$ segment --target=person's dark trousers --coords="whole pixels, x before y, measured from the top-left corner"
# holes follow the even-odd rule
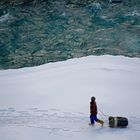
[[[94,124],[95,120],[97,122],[98,121],[97,116],[98,115],[90,115],[90,118],[91,124]]]

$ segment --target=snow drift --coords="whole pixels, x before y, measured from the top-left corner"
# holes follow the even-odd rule
[[[53,140],[60,139],[83,140],[85,139],[89,140],[94,138],[99,140],[102,139],[119,139],[123,140],[138,139],[140,138],[140,112],[138,108],[139,107],[140,91],[140,58],[129,58],[121,56],[90,56],[86,57],[73,59],[62,62],[52,63],[30,68],[26,68],[11,70],[0,71],[0,137],[4,140],[25,140],[29,139],[31,140],[46,139]],[[98,117],[104,119],[106,123],[105,127],[101,128],[97,123],[95,127],[88,126],[89,118],[89,104],[91,96],[95,96],[97,100],[98,109]],[[125,129],[112,129],[107,127],[107,118],[99,111],[104,111],[105,115],[120,116],[126,116],[129,120],[129,127]]]

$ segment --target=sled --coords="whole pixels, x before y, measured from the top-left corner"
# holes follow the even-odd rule
[[[128,125],[128,119],[125,117],[115,117],[109,116],[108,121],[109,119],[109,127],[114,128],[118,128],[116,127],[121,128],[126,128]]]

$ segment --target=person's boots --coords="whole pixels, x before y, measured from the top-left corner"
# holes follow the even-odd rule
[[[104,121],[100,120],[96,121],[101,124],[102,127],[104,125]]]
[[[88,124],[94,126],[94,123],[90,123]]]

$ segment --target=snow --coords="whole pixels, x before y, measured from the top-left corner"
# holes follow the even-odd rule
[[[122,56],[114,56],[106,55],[104,56],[93,56],[71,59],[66,61],[47,64],[35,67],[18,69],[1,70],[0,73],[0,136],[2,140],[28,140],[26,139],[34,140],[45,139],[54,140],[58,139],[65,140],[86,140],[84,139],[90,140],[94,139],[98,140],[107,139],[119,140],[117,139],[125,140],[140,139],[140,112],[138,108],[139,106],[140,92],[140,58],[130,58]],[[89,125],[89,104],[91,96],[95,96],[99,111],[98,117],[105,121],[105,126],[102,128],[98,123],[93,127]],[[116,116],[123,116],[129,118],[129,124],[128,128],[122,129],[114,129],[107,127],[109,115]]]

